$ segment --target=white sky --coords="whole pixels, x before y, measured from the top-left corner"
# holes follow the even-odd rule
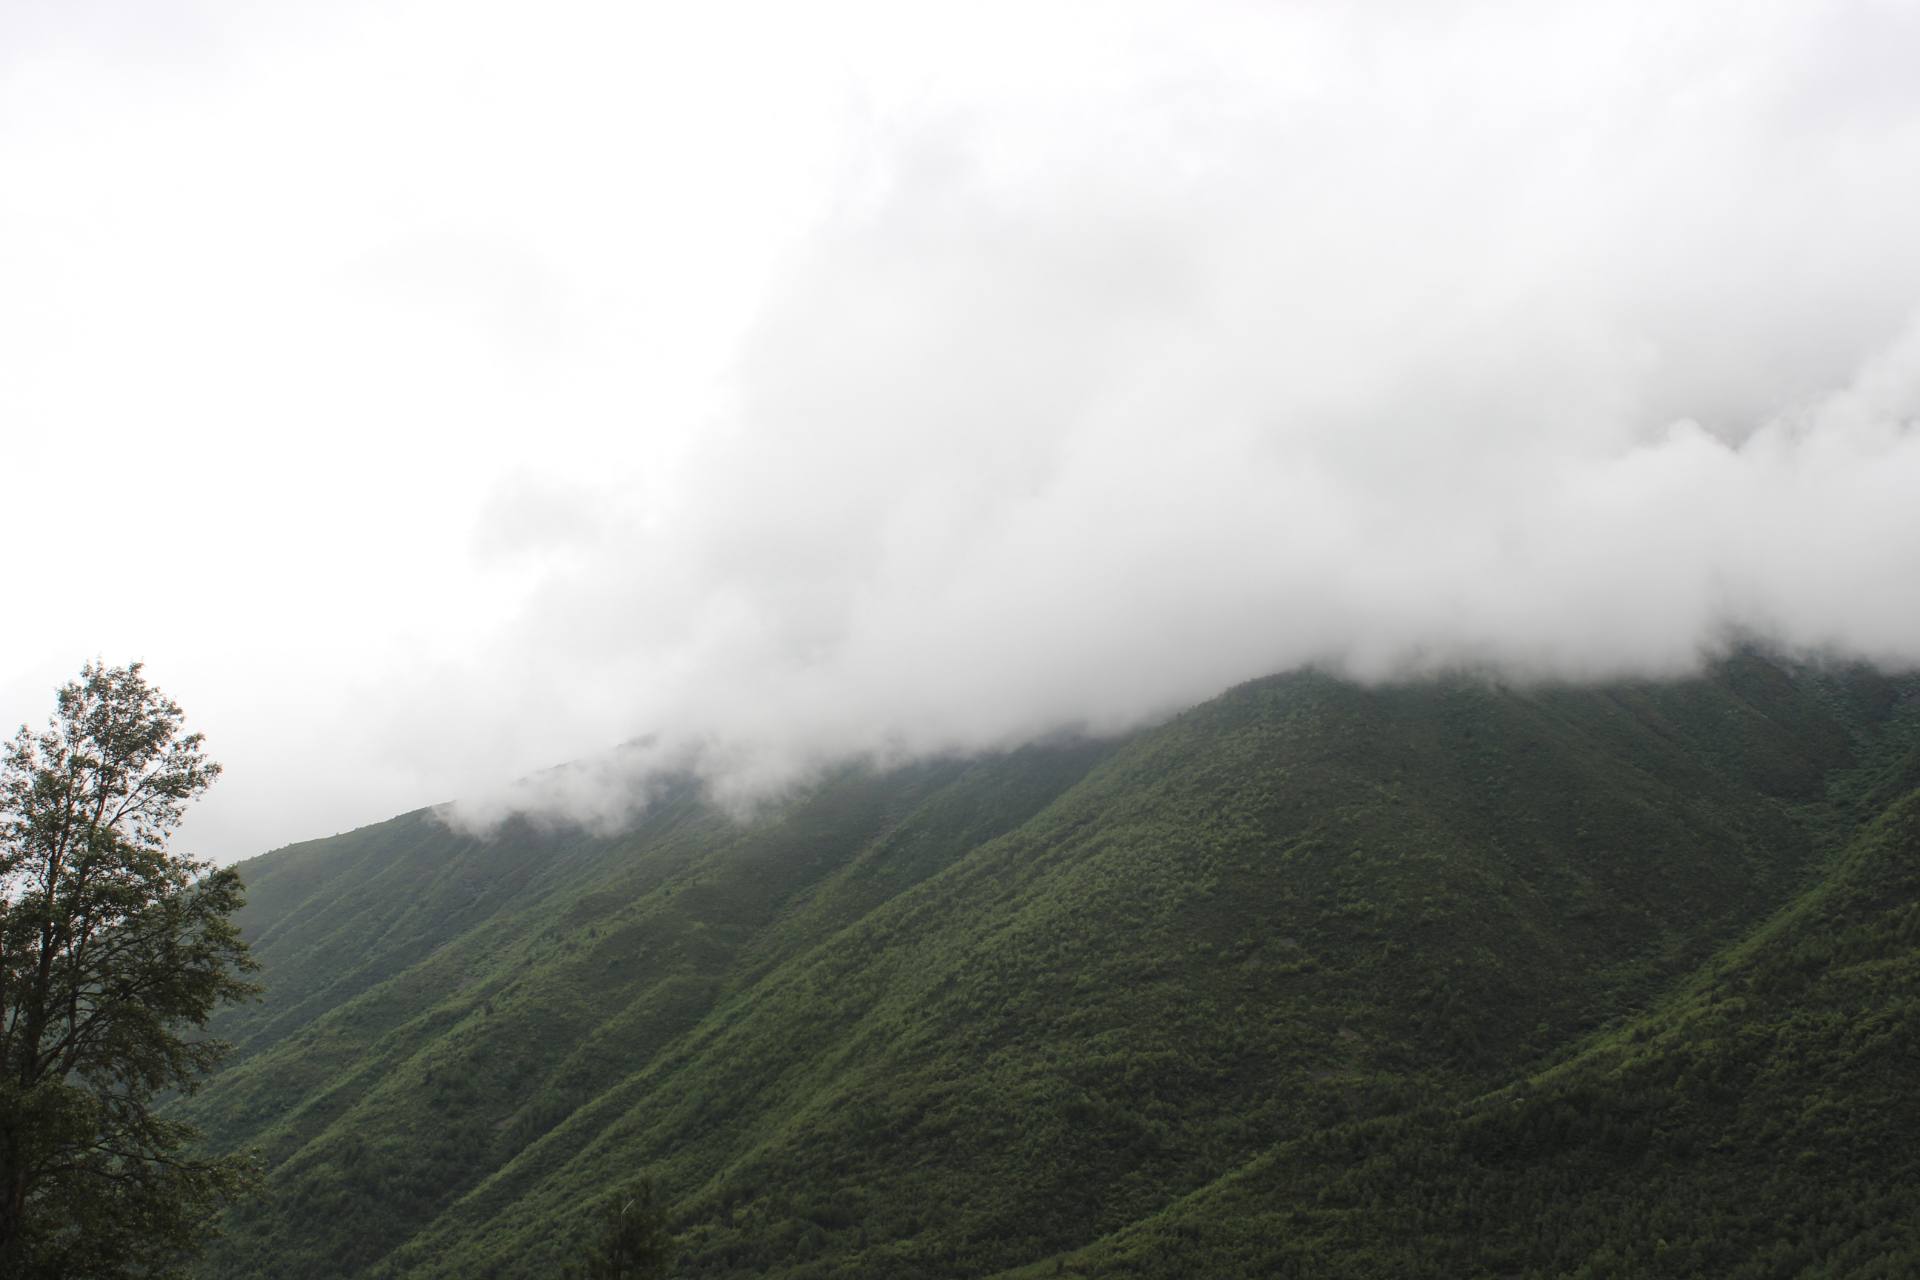
[[[40,719],[85,658],[143,659],[229,769],[186,833],[199,850],[228,859],[456,796],[494,797],[505,780],[651,733],[640,767],[696,751],[725,785],[747,792],[829,757],[997,746],[1063,727],[1117,728],[1302,661],[1371,676],[1468,664],[1563,676],[1685,671],[1732,629],[1903,666],[1920,660],[1920,6],[1908,3],[696,5],[0,0],[0,508],[12,533],[0,654],[0,724]],[[590,812],[619,810],[626,773],[563,797]]]

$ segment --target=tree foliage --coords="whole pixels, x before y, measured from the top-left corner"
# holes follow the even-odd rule
[[[671,1257],[672,1240],[668,1230],[664,1204],[658,1195],[654,1181],[650,1177],[636,1180],[607,1197],[597,1208],[594,1217],[596,1232],[579,1262],[567,1270],[577,1280],[655,1280],[664,1275]]]
[[[238,875],[168,851],[168,839],[189,803],[220,773],[196,734],[182,734],[182,710],[145,681],[140,664],[114,668],[94,663],[58,692],[55,714],[38,734],[23,726],[0,761],[0,1274],[18,1278],[155,1276],[171,1274],[209,1231],[214,1213],[249,1177],[243,1160],[199,1158],[190,1151],[194,1130],[155,1108],[168,1093],[190,1092],[224,1054],[224,1044],[195,1034],[217,1007],[256,990],[242,975],[255,967],[230,917],[243,901]]]

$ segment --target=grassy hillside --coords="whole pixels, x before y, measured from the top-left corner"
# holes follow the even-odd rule
[[[1653,1164],[1681,1180],[1660,1204],[1718,1206],[1746,1164],[1773,1172],[1780,1186],[1732,1250],[1759,1257],[1779,1205],[1834,1172],[1772,1118],[1814,1080],[1815,1050],[1769,1067],[1779,1026],[1809,1019],[1808,1045],[1845,1054],[1852,1011],[1906,1026],[1913,916],[1897,916],[1915,758],[1906,753],[1907,689],[1863,674],[1818,676],[1744,656],[1691,684],[1518,690],[1470,681],[1367,690],[1309,674],[1257,682],[1121,742],[1043,745],[996,758],[839,774],[744,824],[712,812],[691,783],[671,790],[619,839],[513,829],[484,841],[453,835],[422,814],[255,860],[248,918],[270,995],[222,1028],[242,1054],[189,1108],[218,1145],[259,1147],[271,1168],[272,1197],[235,1214],[207,1276],[550,1276],[582,1234],[595,1197],[637,1171],[655,1171],[672,1202],[684,1275],[937,1276],[1064,1268],[1165,1275],[1299,1272],[1569,1273],[1638,1243],[1716,1272],[1670,1225],[1619,1207]],[[1896,1143],[1869,1089],[1829,1088],[1827,1128]],[[1830,1195],[1807,1193],[1808,1232],[1875,1248]],[[1880,1159],[1834,1183],[1904,1203],[1905,1167]],[[1745,1105],[1744,1072],[1773,1083],[1755,1125],[1725,1131],[1702,1107]],[[1853,938],[1840,961],[1805,960],[1828,935]],[[1857,905],[1868,883],[1891,895],[1886,921]],[[1880,981],[1834,986],[1846,965]],[[1673,1082],[1713,1081],[1700,1102]]]
[[[1193,1195],[1056,1264],[1068,1275],[1249,1276],[1902,1277],[1920,1274],[1920,1093],[1920,789],[1909,790],[1851,840],[1819,883],[1647,1013],[1590,1041],[1577,1056],[1472,1100],[1329,1127],[1280,1145]]]

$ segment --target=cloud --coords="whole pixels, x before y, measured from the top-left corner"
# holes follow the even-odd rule
[[[462,794],[498,808],[517,777],[636,743],[571,775],[550,809],[617,823],[639,778],[695,767],[736,800],[767,793],[833,759],[971,750],[1143,723],[1244,679],[1310,662],[1373,679],[1466,667],[1571,678],[1684,673],[1731,633],[1906,666],[1917,660],[1914,312],[1920,295],[1920,91],[1903,58],[1920,36],[1913,4],[1815,0],[1710,5],[1169,3],[645,7],[567,0],[542,9],[436,0],[347,0],[324,6],[86,1],[0,10],[0,405],[6,510],[35,541],[9,580],[34,622],[0,636],[0,724],[40,716],[49,690],[87,658],[145,659],[229,769],[187,834],[222,859]]]
[[[1170,38],[1157,63],[1088,104],[959,105],[876,143],[871,172],[790,264],[741,350],[731,404],[661,488],[670,498],[542,582],[500,653],[531,670],[571,662],[649,741],[610,782],[699,755],[721,795],[758,795],[833,759],[992,749],[1060,730],[1110,732],[1153,719],[1245,679],[1310,663],[1372,680],[1489,667],[1519,678],[1686,674],[1734,635],[1905,667],[1920,661],[1920,258],[1906,229],[1920,210],[1920,90],[1880,73],[1889,23],[1912,32],[1912,14],[1789,5],[1748,35],[1705,19],[1683,26],[1645,12],[1601,19],[1476,7],[1430,27],[1375,15],[1343,24],[1291,10],[1243,56]],[[1257,56],[1294,33],[1318,49],[1309,74],[1267,74]],[[575,785],[563,800],[525,790],[514,803],[605,813]]]

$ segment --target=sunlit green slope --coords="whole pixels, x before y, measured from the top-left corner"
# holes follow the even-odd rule
[[[1059,1264],[1180,1275],[1193,1247],[1250,1272],[1380,1246],[1365,1204],[1325,1206],[1326,1185],[1351,1174],[1342,1143],[1456,1125],[1455,1149],[1502,1151],[1501,1122],[1534,1104],[1486,1101],[1528,1079],[1529,1098],[1611,1077],[1598,1054],[1652,1054],[1718,982],[1840,886],[1827,867],[1858,820],[1894,801],[1901,686],[1865,676],[1812,676],[1746,656],[1691,684],[1516,690],[1470,681],[1367,690],[1309,674],[1254,683],[1122,742],[1040,746],[985,760],[843,773],[742,824],[713,812],[685,785],[618,839],[512,829],[478,842],[415,815],[248,863],[249,918],[271,994],[224,1028],[243,1056],[190,1105],[218,1144],[259,1146],[272,1169],[272,1197],[236,1216],[206,1275],[550,1276],[585,1229],[592,1199],[634,1172],[653,1170],[674,1204],[685,1275],[948,1276]],[[1394,1210],[1402,1260],[1438,1247],[1500,1266],[1501,1231]],[[1756,1146],[1742,1155],[1769,1166],[1798,1156]],[[1423,1188],[1421,1156],[1396,1179]],[[1301,1248],[1262,1243],[1284,1226]]]

